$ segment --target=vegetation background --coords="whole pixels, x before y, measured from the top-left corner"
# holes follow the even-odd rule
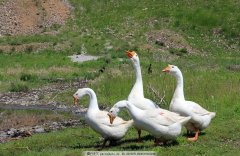
[[[239,155],[240,141],[240,22],[240,1],[232,0],[227,1],[221,0],[206,1],[198,0],[194,1],[186,0],[166,0],[162,1],[150,0],[146,1],[124,0],[115,1],[111,0],[69,0],[73,8],[72,13],[73,17],[69,19],[65,25],[55,25],[39,34],[14,36],[10,35],[0,37],[0,88],[1,93],[26,91],[55,83],[58,78],[62,78],[65,82],[70,83],[80,79],[85,79],[89,80],[86,86],[91,88],[96,92],[100,107],[108,109],[119,100],[126,99],[134,82],[135,78],[133,67],[125,54],[125,50],[136,50],[140,58],[144,84],[145,96],[159,103],[165,94],[164,102],[160,106],[167,109],[175,88],[175,79],[171,76],[165,74],[160,71],[168,64],[176,65],[183,71],[185,95],[187,99],[197,102],[210,111],[215,111],[217,115],[210,125],[195,143],[188,142],[185,136],[185,130],[175,143],[165,146],[154,146],[153,138],[144,132],[143,143],[135,143],[136,131],[132,128],[127,135],[117,146],[109,147],[103,150],[143,150],[156,151],[160,155]],[[82,126],[49,133],[39,134],[21,140],[0,144],[0,155],[81,155],[81,151],[92,150],[97,150],[97,145],[102,143],[101,137],[84,124]],[[74,63],[66,56],[84,53],[101,56],[99,60],[82,63]],[[12,114],[20,117],[26,114],[36,115],[37,117],[51,114],[53,112],[37,111],[12,111],[0,109],[1,112],[8,112],[8,116]],[[68,105],[72,105],[72,94],[77,90],[69,89],[55,96],[57,100]],[[16,51],[16,45],[28,45],[42,43],[51,45],[42,50],[36,51],[30,46],[20,51]],[[83,107],[88,107],[88,99],[84,98],[80,103]],[[11,50],[7,52],[1,47],[12,46]],[[152,73],[148,75],[148,67],[152,63]],[[57,33],[53,35],[47,31],[56,31]],[[69,114],[63,114],[67,118],[72,116]],[[104,72],[98,72],[104,67]],[[122,116],[128,113],[123,112]]]

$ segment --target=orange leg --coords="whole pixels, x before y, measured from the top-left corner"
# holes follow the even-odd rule
[[[188,138],[189,141],[197,141],[199,135],[199,131],[198,129],[195,133],[195,136],[191,138]]]

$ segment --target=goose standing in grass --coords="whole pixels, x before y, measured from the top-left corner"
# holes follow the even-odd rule
[[[170,111],[172,111],[184,116],[191,116],[191,120],[185,125],[189,133],[190,132],[195,132],[195,136],[192,138],[187,138],[191,141],[196,141],[198,138],[199,132],[207,128],[213,118],[215,117],[216,113],[214,112],[210,112],[203,108],[198,104],[194,102],[190,101],[186,101],[184,95],[183,82],[183,78],[182,73],[178,67],[174,65],[168,65],[167,67],[163,69],[163,72],[167,72],[176,77],[177,81],[177,85],[172,99],[170,105]]]
[[[162,109],[151,100],[144,97],[143,83],[142,78],[140,63],[139,57],[135,51],[127,51],[126,53],[132,62],[134,67],[136,77],[136,81],[128,97],[128,101],[136,107],[142,110],[154,109],[158,109],[159,112],[167,118],[171,118],[173,120],[177,122],[178,121],[184,120],[184,117],[181,116],[173,112],[171,112],[167,110]],[[138,132],[138,140],[140,143],[141,139],[141,128],[140,128],[134,124]],[[116,109],[116,113],[118,113],[120,109],[112,107],[114,108],[112,109]]]
[[[134,105],[138,108],[143,110],[150,109],[159,108],[159,106],[154,103],[154,102],[149,99],[146,99],[144,96],[143,83],[141,71],[140,62],[139,58],[136,52],[134,51],[127,51],[126,53],[128,57],[129,57],[133,64],[135,72],[136,78],[135,84],[134,85],[128,97],[128,101]],[[136,126],[135,126],[138,132],[138,142],[141,142],[141,129],[140,129]]]
[[[115,117],[116,122],[113,123],[115,124],[110,124],[109,121],[108,112],[106,111],[101,111],[98,106],[97,96],[93,90],[89,88],[81,88],[83,89],[78,89],[78,91],[73,95],[74,99],[74,102],[75,106],[78,102],[78,99],[81,99],[84,95],[88,95],[90,100],[88,109],[85,115],[85,119],[87,124],[95,131],[100,134],[104,138],[104,142],[103,143],[102,148],[104,147],[107,141],[112,141],[119,140],[124,137],[126,133],[129,128],[133,124],[133,120],[126,121],[119,117]]]
[[[147,131],[155,137],[155,144],[159,144],[161,142],[165,143],[170,140],[175,140],[176,138],[181,132],[182,125],[189,121],[192,117],[182,117],[185,119],[177,122],[173,120],[169,117],[169,118],[165,116],[159,112],[159,109],[150,109],[144,110],[140,109],[128,101],[124,100],[123,100],[121,101],[120,101],[114,105],[114,108],[110,109],[109,113],[110,123],[113,123],[114,119],[113,116],[116,118],[117,114],[116,110],[119,109],[123,108],[127,108],[134,121],[134,125],[139,128]]]

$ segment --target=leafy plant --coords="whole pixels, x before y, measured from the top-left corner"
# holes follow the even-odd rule
[[[37,78],[37,76],[35,75],[24,73],[23,72],[20,76],[20,80],[23,81],[35,81]]]
[[[33,50],[33,46],[31,45],[29,46],[27,46],[25,51],[28,53],[31,53]]]
[[[56,31],[60,29],[61,27],[61,25],[59,24],[55,24],[57,23],[53,24],[50,28],[51,30],[55,30]]]
[[[171,54],[179,56],[183,56],[183,55],[188,53],[187,49],[185,48],[178,49],[174,48],[170,48],[169,51]]]
[[[26,92],[30,89],[29,88],[27,85],[20,83],[11,83],[9,91],[12,92]]]

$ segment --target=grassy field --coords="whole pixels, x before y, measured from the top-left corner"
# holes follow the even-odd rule
[[[95,90],[100,105],[109,108],[119,100],[126,99],[134,82],[135,77],[132,65],[124,52],[130,49],[137,50],[140,58],[144,84],[145,96],[159,103],[161,98],[157,96],[149,89],[150,85],[161,97],[165,94],[165,102],[160,106],[167,109],[175,88],[175,78],[160,71],[169,63],[177,65],[183,71],[186,99],[194,101],[211,111],[215,111],[217,115],[211,124],[200,137],[196,143],[188,142],[184,135],[186,131],[172,144],[168,146],[154,146],[153,139],[148,133],[143,133],[143,143],[136,143],[136,131],[132,128],[126,136],[117,146],[109,147],[103,150],[139,150],[156,151],[160,155],[239,155],[240,141],[240,73],[240,69],[230,70],[231,66],[240,64],[240,19],[239,8],[240,2],[232,0],[228,1],[221,0],[217,1],[147,1],[111,1],[69,0],[74,7],[75,18],[68,21],[66,25],[60,28],[56,36],[43,35],[25,36],[9,36],[0,38],[0,45],[19,45],[31,43],[48,43],[55,45],[67,43],[71,46],[64,47],[60,50],[54,50],[54,46],[39,52],[27,51],[6,53],[0,49],[0,92],[14,91],[13,84],[17,84],[31,88],[40,87],[54,83],[57,78],[62,78],[67,82],[73,81],[77,78],[90,80],[87,86]],[[8,143],[0,144],[0,155],[81,155],[81,151],[92,150],[97,150],[97,145],[102,143],[101,137],[86,125],[45,134],[38,134],[28,138]],[[101,59],[80,64],[73,63],[66,56],[79,53],[84,50],[89,54],[104,56]],[[56,97],[58,101],[69,103],[75,90],[67,90]],[[152,39],[150,34],[159,34],[159,32],[166,33],[170,39],[165,40],[163,44],[158,44]],[[192,48],[185,53],[181,53],[182,45]],[[148,75],[147,68],[151,62],[153,73]],[[80,105],[87,107],[88,99],[84,98]],[[98,70],[106,66],[105,72],[100,74]],[[28,74],[29,80],[20,79]],[[171,42],[169,47],[164,44]],[[126,111],[120,115],[125,116]]]

